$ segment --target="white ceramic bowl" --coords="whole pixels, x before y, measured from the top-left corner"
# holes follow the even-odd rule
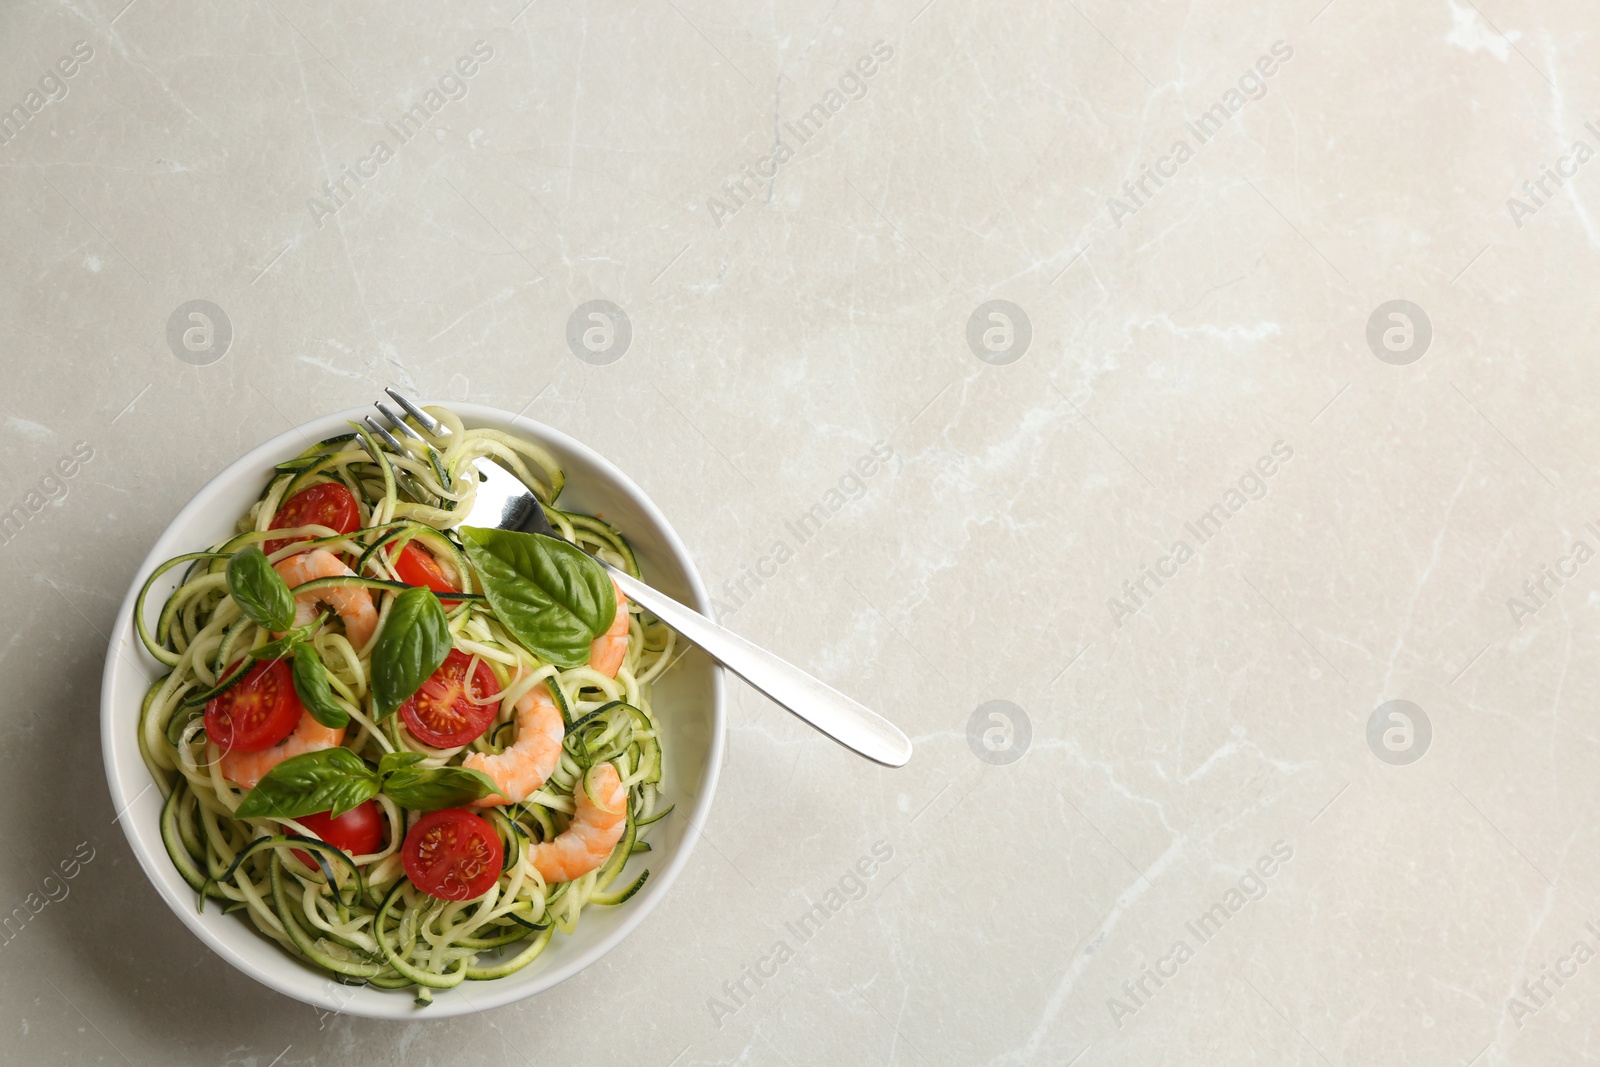
[[[327,1010],[377,1018],[412,1019],[440,1018],[507,1004],[550,988],[601,958],[642,922],[669,890],[688,857],[714,793],[724,743],[721,681],[717,667],[699,653],[686,656],[652,691],[663,733],[663,792],[678,808],[651,830],[652,851],[633,860],[623,878],[648,865],[652,876],[638,894],[621,906],[586,908],[575,935],[556,934],[538,960],[511,976],[439,992],[431,1006],[417,1009],[408,992],[339,985],[264,938],[240,915],[222,915],[215,906],[197,915],[196,896],[171,864],[158,831],[162,799],[139,755],[135,728],[143,695],[164,670],[144,651],[132,626],[137,591],[156,566],[177,554],[206,548],[228,535],[271,476],[272,466],[299,453],[306,443],[339,434],[368,411],[362,409],[317,419],[255,448],[212,479],[173,519],[141,566],[118,614],[104,671],[101,712],[103,754],[112,801],[140,865],[175,915],[215,952],[247,974],[279,992]],[[564,467],[568,481],[560,502],[568,510],[602,514],[630,539],[647,582],[709,615],[709,597],[683,545],[663,515],[631,480],[598,453],[548,426],[492,408],[468,404],[450,404],[466,424],[516,432],[545,446]],[[145,608],[152,618],[177,582],[177,567],[154,588]]]

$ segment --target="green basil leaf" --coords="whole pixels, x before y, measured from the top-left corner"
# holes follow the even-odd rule
[[[296,628],[280,638],[267,642],[248,652],[247,657],[251,660],[275,660],[284,658],[294,650],[294,646],[306,639],[305,628]]]
[[[423,753],[402,751],[386,752],[381,757],[379,765],[379,775],[387,775],[392,772],[413,766],[426,758]]]
[[[393,771],[383,783],[382,791],[402,807],[412,810],[426,812],[465,805],[497,793],[499,787],[483,772],[459,766],[420,770],[408,768]]]
[[[284,760],[265,775],[243,801],[235,814],[241,818],[294,818],[326,811],[335,817],[369,800],[379,792],[380,778],[359,756],[342,746],[310,752]]]
[[[309,640],[327,620],[328,614],[324,613],[315,621],[305,626],[294,628],[284,632],[282,637],[265,643],[249,652],[248,657],[253,660],[270,660],[283,658],[293,652],[296,645]]]
[[[426,587],[407,588],[396,597],[383,628],[375,643],[371,657],[372,687],[375,717],[381,721],[393,713],[444,661],[453,645],[447,618],[438,597]]]
[[[326,669],[314,647],[308,643],[301,643],[295,648],[292,675],[295,690],[303,706],[320,724],[331,729],[343,728],[349,723],[349,715],[346,709],[338,703],[327,677]]]
[[[229,592],[244,614],[254,622],[271,631],[287,631],[293,624],[295,612],[294,598],[287,584],[268,561],[263,551],[257,546],[250,546],[232,555],[226,567],[226,580]]]
[[[591,643],[609,628],[615,616],[616,598],[612,582],[599,561],[568,542],[542,535],[505,530],[461,527],[464,547],[496,616],[528,650],[562,668],[579,667],[588,661]]]

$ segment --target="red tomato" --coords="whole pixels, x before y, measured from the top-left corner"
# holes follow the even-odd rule
[[[485,731],[499,710],[496,702],[476,703],[468,696],[467,670],[472,658],[458,649],[452,649],[441,665],[398,710],[403,723],[416,739],[435,748],[451,748],[470,743]],[[472,678],[471,695],[483,700],[501,692],[497,680],[486,662],[480,660]]]
[[[375,853],[382,847],[384,820],[379,807],[374,801],[367,801],[335,818],[330,818],[327,811],[300,817],[296,820],[327,843],[353,856]],[[313,869],[317,869],[316,861],[307,851],[296,849],[292,852],[300,861]]]
[[[391,551],[390,556],[399,579],[407,585],[427,587],[437,593],[459,592],[460,590],[447,579],[444,572],[432,554],[413,542],[408,542],[402,549],[396,559]]]
[[[360,527],[360,513],[355,497],[347,487],[339,483],[327,482],[311,486],[296,493],[280,506],[270,525],[269,529],[282,529],[314,524],[328,527],[340,533],[351,533]],[[306,536],[286,539],[268,540],[262,550],[269,554],[290,544],[312,539]]]
[[[418,889],[437,898],[452,901],[470,900],[483,896],[498,881],[504,858],[503,845],[491,825],[480,817],[462,809],[445,809],[425,814],[407,834],[401,851],[404,871]]]
[[[291,670],[285,660],[258,661],[248,672],[243,679],[206,704],[204,718],[207,737],[225,752],[254,752],[270,748],[287,738],[297,727],[304,709],[293,687]]]

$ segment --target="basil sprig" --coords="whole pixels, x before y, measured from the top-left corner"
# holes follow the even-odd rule
[[[286,631],[294,624],[295,602],[288,585],[267,560],[260,547],[252,545],[234,554],[226,564],[226,579],[228,590],[244,615],[257,624],[271,631]]]
[[[429,769],[402,769],[393,771],[384,781],[382,791],[404,808],[423,812],[462,806],[496,793],[499,787],[483,772],[462,767],[444,767]]]
[[[417,691],[421,684],[441,666],[453,645],[445,612],[437,596],[428,588],[412,587],[396,596],[383,628],[374,645],[371,658],[373,704],[375,717],[381,722]]]
[[[303,642],[295,646],[292,674],[293,685],[303,706],[321,725],[331,729],[344,728],[349,722],[349,713],[336,699],[320,656],[311,644]]]
[[[393,771],[413,766],[427,758],[422,753],[407,751],[391,751],[383,754],[380,759],[379,768],[379,773],[386,775]]]
[[[570,543],[544,535],[497,529],[462,527],[460,531],[467,556],[479,575],[483,590],[497,617],[526,648],[558,667],[571,668],[587,663],[592,641],[608,630],[615,618],[616,598],[611,579],[597,560]]]
[[[312,627],[299,627],[286,633],[282,637],[265,643],[247,652],[247,658],[252,661],[281,659],[293,653],[297,645],[307,640],[310,634]]]
[[[325,612],[311,623],[284,631],[281,637],[265,643],[250,651],[247,655],[251,660],[267,660],[280,659],[293,653],[298,645],[309,641],[317,633],[330,617],[329,613]]]
[[[347,748],[335,747],[302,754],[285,760],[264,775],[235,812],[241,818],[275,817],[294,818],[325,811],[336,817],[369,800],[379,792],[382,779],[361,758]]]
[[[420,753],[388,753],[382,759],[377,771],[347,748],[337,747],[302,754],[283,761],[262,777],[235,812],[241,818],[295,818],[326,811],[334,818],[384,792],[404,808],[424,812],[465,805],[499,792],[495,782],[482,772],[461,767],[417,769],[414,765],[424,758]]]

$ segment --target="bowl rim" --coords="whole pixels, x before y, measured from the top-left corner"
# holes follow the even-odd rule
[[[524,982],[493,981],[477,984],[470,999],[458,985],[421,1012],[406,993],[354,985],[337,987],[353,993],[347,998],[332,995],[329,981],[284,952],[284,971],[264,972],[233,949],[230,939],[202,922],[192,899],[179,899],[164,875],[170,862],[164,852],[145,847],[129,814],[154,784],[144,772],[139,783],[124,781],[117,759],[132,739],[122,737],[116,724],[120,710],[114,706],[115,680],[135,664],[148,685],[156,671],[133,630],[133,613],[138,593],[151,572],[174,553],[162,546],[171,533],[203,512],[211,496],[304,449],[306,440],[322,440],[369,412],[365,407],[330,413],[284,431],[240,455],[203,484],[163,528],[138,568],[116,616],[102,673],[100,716],[102,757],[114,811],[142,871],[170,910],[211,950],[246,975],[288,997],[340,1014],[411,1021],[448,1018],[516,1002],[554,987],[604,957],[638,927],[667,894],[690,857],[714,796],[724,753],[726,728],[722,669],[713,662],[710,666],[710,735],[704,775],[694,805],[684,813],[689,829],[659,874],[653,873],[649,890],[632,900],[616,927],[569,960]],[[593,465],[653,523],[667,551],[684,573],[689,590],[687,605],[712,618],[711,598],[686,546],[661,510],[627,474],[599,452],[555,427],[499,408],[467,402],[441,402],[470,425],[524,427],[561,460],[570,455]],[[241,921],[239,932],[254,939],[260,935]]]

